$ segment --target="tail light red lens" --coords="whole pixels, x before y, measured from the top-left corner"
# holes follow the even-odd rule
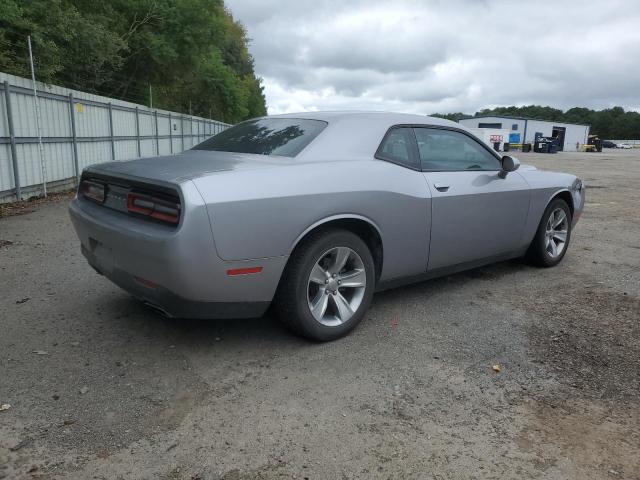
[[[151,195],[129,192],[127,199],[127,207],[129,212],[147,216],[165,222],[175,224],[179,223],[180,213],[180,203],[160,198]]]
[[[102,184],[93,181],[83,180],[80,185],[79,191],[82,196],[87,199],[100,204],[104,203],[105,197],[105,186]]]

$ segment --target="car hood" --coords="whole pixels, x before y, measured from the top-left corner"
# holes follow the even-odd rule
[[[284,157],[198,150],[189,150],[178,154],[143,158],[126,161],[97,164],[91,166],[86,170],[106,175],[133,177],[143,179],[150,179],[164,182],[179,183],[216,172],[243,170],[249,170],[273,167],[288,163],[289,159]]]
[[[521,164],[518,170],[521,171],[532,171],[539,170],[535,166],[527,164]]]

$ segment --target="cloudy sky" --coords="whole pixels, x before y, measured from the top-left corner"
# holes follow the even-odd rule
[[[257,74],[263,77],[270,114],[296,111],[342,109],[386,110],[419,113],[474,112],[482,108],[503,105],[542,104],[566,109],[575,106],[602,108],[617,105],[640,111],[640,0],[560,1],[465,0],[226,0],[234,16],[246,26],[251,41],[250,50],[255,59]]]

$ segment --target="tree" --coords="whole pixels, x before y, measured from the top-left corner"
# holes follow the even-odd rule
[[[253,60],[247,49],[248,41],[244,27],[234,19],[221,0],[112,0],[104,3],[91,0],[0,0],[0,70],[22,76],[29,76],[26,46],[26,35],[32,36],[37,76],[38,80],[148,105],[151,85],[154,106],[204,116],[212,115],[221,120],[233,123],[248,118],[266,114],[266,105],[260,78],[255,75]]]
[[[435,113],[431,115],[431,116],[445,119],[457,122],[462,119],[471,118],[473,117],[473,115],[461,113],[462,112],[458,112],[454,113],[450,113],[446,114]]]

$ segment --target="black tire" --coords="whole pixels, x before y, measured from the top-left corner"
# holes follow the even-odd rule
[[[527,253],[528,260],[535,265],[546,268],[556,266],[564,258],[570,243],[572,218],[570,208],[563,199],[557,198],[550,202],[543,214],[534,238]],[[566,232],[566,240],[561,252],[557,256],[553,256],[547,246],[547,226],[551,214],[558,209],[562,209],[565,213],[567,225]]]
[[[329,229],[312,233],[297,246],[288,263],[278,288],[274,303],[275,311],[281,322],[292,331],[306,338],[317,341],[329,341],[337,339],[346,335],[357,326],[364,316],[371,302],[375,286],[375,269],[372,255],[367,245],[360,237],[349,231],[341,229]],[[337,247],[347,247],[356,252],[363,264],[366,277],[364,292],[360,304],[351,317],[342,324],[333,326],[324,325],[314,318],[309,307],[309,279],[312,269],[325,253]]]

